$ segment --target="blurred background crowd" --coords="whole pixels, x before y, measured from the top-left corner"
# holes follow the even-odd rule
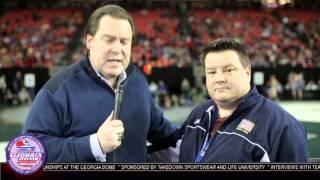
[[[67,65],[83,58],[86,54],[83,38],[83,32],[86,20],[93,9],[105,3],[117,3],[128,9],[134,17],[138,31],[133,48],[132,61],[143,70],[150,81],[150,87],[158,103],[167,109],[173,106],[188,105],[201,102],[207,97],[206,92],[203,87],[203,74],[199,60],[200,52],[205,45],[212,40],[221,37],[234,37],[245,43],[254,69],[287,69],[285,76],[278,77],[277,73],[264,73],[263,81],[260,90],[263,94],[275,100],[280,100],[282,92],[288,92],[284,97],[288,99],[304,99],[304,91],[314,91],[310,98],[318,98],[320,82],[319,73],[305,76],[304,72],[308,69],[320,69],[320,34],[319,1],[281,0],[264,0],[260,1],[240,0],[231,0],[223,1],[219,0],[179,1],[106,1],[98,0],[84,1],[80,0],[60,1],[47,1],[43,2],[14,0],[9,2],[1,2],[2,6],[0,20],[0,69],[14,68],[16,72],[8,75],[0,72],[0,107],[31,102],[37,88],[34,83],[27,87],[27,81],[33,81],[24,77],[23,68],[47,68],[49,73],[48,77]],[[170,78],[152,78],[152,72],[156,69],[173,68],[181,69],[186,68],[192,71],[190,77],[180,77],[173,87]]]

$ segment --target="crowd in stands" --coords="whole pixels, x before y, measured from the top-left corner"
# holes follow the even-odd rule
[[[135,19],[138,31],[136,42],[133,48],[132,61],[142,67],[150,63],[154,67],[163,67],[174,66],[183,67],[192,66],[192,62],[198,61],[201,50],[209,41],[221,37],[234,37],[246,43],[253,67],[274,67],[283,66],[320,67],[320,21],[315,12],[311,11],[286,10],[273,12],[252,10],[201,10],[186,12],[178,12],[168,10],[141,10],[132,12]],[[61,57],[69,52],[68,45],[73,41],[79,42],[74,37],[77,32],[82,32],[84,26],[83,13],[80,9],[63,8],[59,9],[44,10],[30,9],[19,11],[8,11],[0,20],[1,24],[0,31],[0,50],[1,60],[0,67],[32,67],[39,66],[50,67],[56,64],[65,64],[73,62],[85,54],[84,43],[77,43],[78,50],[72,53],[71,61]]]
[[[280,67],[284,66],[308,68],[320,67],[320,20],[315,10],[278,10],[274,11],[256,10],[207,10],[177,11],[169,9],[161,10],[145,10],[133,10],[131,13],[134,17],[138,31],[133,48],[132,61],[140,67],[163,68],[172,66],[183,67],[192,67],[194,63],[199,62],[199,56],[203,47],[212,40],[221,37],[234,37],[245,43],[253,67]],[[31,9],[12,11],[7,11],[0,19],[0,68],[21,67],[44,67],[51,68],[57,65],[66,65],[85,57],[86,51],[82,37],[75,35],[83,33],[85,18],[84,10],[77,8],[59,8],[55,9]],[[154,82],[150,85],[155,97],[160,105],[167,108],[180,105],[188,105],[199,102],[205,98],[206,91],[196,86],[192,86],[184,79],[181,88],[181,95],[172,95],[166,87],[164,81]],[[268,93],[271,99],[278,100],[283,89],[292,91],[292,98],[299,99],[303,98],[302,90],[306,88],[312,90],[319,90],[320,82],[314,81],[304,82],[302,74],[289,73],[287,84],[282,84],[277,81],[277,77],[273,76],[267,85]],[[5,85],[5,76],[0,76],[0,104],[8,103],[15,104],[30,99],[22,87],[18,90],[9,90]],[[77,45],[75,51],[70,51],[69,47],[72,43]],[[11,100],[3,100],[11,96]],[[21,98],[18,96],[22,93]]]
[[[309,67],[320,67],[320,23],[315,12],[299,11],[286,11],[270,12],[250,10],[244,10],[232,11],[226,10],[204,11],[194,11],[183,15],[172,12],[168,10],[164,11],[157,10],[151,11],[144,10],[137,12],[133,12],[137,26],[138,32],[136,43],[133,48],[133,62],[142,67],[150,64],[154,67],[158,68],[171,66],[184,67],[192,66],[194,61],[198,61],[200,53],[203,47],[213,39],[221,37],[234,37],[246,43],[247,48],[253,67],[279,67],[283,66],[308,68]],[[84,50],[81,46],[75,56],[77,59]]]
[[[36,9],[31,9],[15,11],[10,11],[3,15],[0,21],[1,26],[0,29],[0,55],[1,59],[0,63],[0,67],[46,67],[50,68],[54,65],[61,63],[62,56],[68,51],[68,44],[72,41],[75,34],[78,30],[78,27],[83,24],[83,16],[81,11],[73,9],[66,8],[62,9],[48,9],[44,10]]]

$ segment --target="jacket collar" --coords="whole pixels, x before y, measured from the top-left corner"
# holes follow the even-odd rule
[[[242,112],[246,110],[246,109],[250,109],[254,106],[255,106],[257,101],[259,100],[261,96],[258,91],[257,92],[256,86],[253,86],[252,88],[247,95],[246,95],[242,98],[240,103],[235,111],[240,112]]]
[[[221,127],[221,128],[225,127],[227,124],[231,123],[234,116],[241,116],[242,113],[247,114],[248,110],[252,109],[257,104],[256,102],[260,100],[261,95],[258,92],[255,86],[253,86],[251,90],[250,90],[248,94],[242,97],[241,101],[236,109],[231,115],[226,122],[225,121]],[[217,116],[217,112],[215,108],[217,107],[213,100],[208,100],[207,102],[203,104],[202,108],[200,108],[199,117],[201,119],[207,119],[203,121],[201,122],[205,123],[201,125],[204,127],[211,127],[211,123],[215,121],[217,119],[213,118],[211,122],[210,118],[213,116],[215,117]],[[209,121],[207,118],[209,117]]]

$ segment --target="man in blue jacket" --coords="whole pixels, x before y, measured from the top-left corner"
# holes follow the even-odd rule
[[[39,138],[44,144],[47,150],[47,162],[114,162],[145,162],[147,155],[146,141],[156,144],[164,142],[176,144],[172,134],[176,129],[163,117],[163,113],[155,106],[153,99],[148,89],[148,84],[145,77],[137,68],[130,64],[131,48],[135,30],[132,18],[127,11],[116,5],[106,5],[94,11],[88,21],[86,32],[86,46],[88,50],[88,57],[68,67],[62,72],[50,79],[38,93],[27,119],[24,129],[24,133],[30,133]],[[115,90],[121,83],[124,87],[124,96],[119,119],[112,119],[115,101]]]
[[[184,134],[180,148],[180,162],[289,162],[307,162],[308,158],[307,139],[306,131],[303,125],[295,118],[279,106],[258,93],[255,87],[250,88],[251,74],[251,68],[248,56],[245,51],[243,45],[231,38],[216,39],[206,47],[203,52],[202,60],[204,64],[206,77],[206,85],[211,99],[196,108],[192,111],[184,125]]]

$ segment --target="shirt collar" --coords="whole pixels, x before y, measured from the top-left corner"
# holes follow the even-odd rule
[[[94,71],[100,79],[104,82],[112,89],[114,89],[109,83],[108,79],[105,77],[99,72],[91,61],[89,58],[89,61]],[[125,80],[126,80],[127,76],[126,72],[124,71],[120,74],[117,84],[116,88],[117,87]]]

